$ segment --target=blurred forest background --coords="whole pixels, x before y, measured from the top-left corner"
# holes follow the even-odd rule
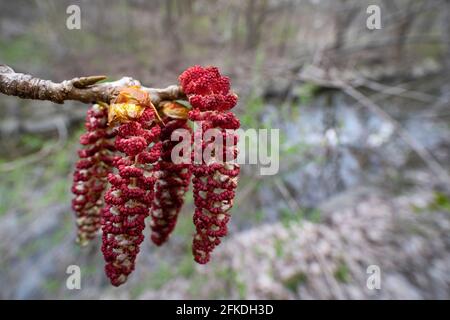
[[[228,235],[207,266],[195,265],[191,253],[193,203],[190,192],[175,231],[168,244],[158,249],[146,239],[134,273],[125,285],[114,289],[105,277],[99,243],[80,249],[75,243],[74,217],[70,208],[71,175],[87,106],[73,101],[60,105],[0,95],[0,298],[116,299],[221,299],[349,299],[450,298],[450,111],[449,107],[450,35],[450,2],[445,0],[337,0],[169,0],[27,1],[0,1],[0,61],[18,71],[57,81],[85,75],[106,74],[111,81],[129,75],[148,86],[162,87],[176,83],[178,75],[191,64],[216,65],[231,78],[240,101],[236,109],[244,128],[280,128],[280,172],[273,176],[261,176],[257,165],[244,165]],[[66,267],[79,264],[82,274],[82,290],[66,289]],[[77,3],[81,9],[81,30],[66,29],[66,7]],[[380,5],[382,29],[370,31],[366,26],[368,5]],[[366,284],[370,264],[381,268],[381,290],[369,290]]]

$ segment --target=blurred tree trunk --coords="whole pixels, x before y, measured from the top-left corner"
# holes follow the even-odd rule
[[[290,0],[288,3],[285,7],[284,12],[285,17],[284,18],[285,20],[280,41],[278,50],[279,54],[279,56],[283,56],[285,52],[291,28],[292,22],[293,17],[291,16],[295,15],[295,6],[294,1]]]
[[[449,72],[450,70],[450,1],[446,0],[444,0],[442,6],[443,15],[442,22],[441,38],[445,49],[443,50],[444,58],[444,63],[446,71]]]
[[[335,37],[332,49],[337,53],[344,47],[345,43],[345,35],[354,19],[355,16],[360,9],[361,11],[361,6],[350,3],[346,0],[341,0],[337,2],[333,2],[334,9],[335,29]]]
[[[395,61],[399,63],[404,57],[404,50],[406,43],[408,33],[413,22],[415,17],[412,13],[411,3],[408,3],[400,7],[393,1],[388,0],[384,2],[389,11],[394,15],[399,15],[401,16],[394,21],[395,25],[393,31],[393,35],[395,43],[393,49],[393,57]]]
[[[246,49],[254,49],[259,44],[261,35],[261,28],[263,23],[266,18],[268,11],[267,13],[268,0],[249,0],[245,15],[246,17],[246,26],[247,30],[246,45]]]
[[[180,0],[165,0],[165,9],[164,26],[168,36],[172,43],[174,47],[175,52],[179,53],[183,50],[183,45],[181,40],[177,31],[178,25],[178,21],[181,15],[180,12]]]

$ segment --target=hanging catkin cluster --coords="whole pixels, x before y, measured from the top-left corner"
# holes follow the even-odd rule
[[[237,155],[237,137],[234,130],[239,128],[240,122],[230,110],[237,104],[237,96],[230,91],[230,82],[228,78],[221,76],[217,68],[213,67],[205,68],[196,66],[187,70],[179,77],[183,90],[188,96],[192,109],[189,113],[189,119],[200,123],[193,139],[202,142],[194,147],[193,162],[193,189],[195,207],[194,222],[196,229],[193,242],[193,253],[196,261],[201,264],[207,263],[210,259],[210,253],[220,242],[220,238],[227,234],[227,223],[230,217],[228,213],[233,204],[239,171],[239,165],[233,162]],[[219,154],[215,154],[207,160],[203,157],[206,148],[218,141],[205,138],[206,133],[212,129],[217,130],[222,140],[222,150],[218,150]]]
[[[231,92],[229,79],[220,75],[218,68],[194,66],[185,71],[179,78],[181,86],[189,101],[191,108],[176,101],[162,101],[155,107],[146,91],[138,86],[124,88],[110,105],[94,104],[88,112],[86,123],[87,132],[79,139],[83,147],[79,152],[79,160],[76,165],[72,190],[74,194],[72,205],[77,215],[78,241],[84,245],[102,230],[102,251],[106,262],[105,271],[112,284],[116,286],[123,284],[134,269],[137,256],[144,238],[145,224],[149,224],[151,231],[151,240],[158,246],[167,241],[176,224],[192,174],[195,211],[193,219],[196,229],[193,241],[193,254],[196,261],[203,264],[209,261],[211,252],[220,242],[220,238],[226,235],[230,209],[232,205],[240,167],[235,162],[237,154],[237,137],[235,131],[239,126],[239,120],[229,111],[237,102],[237,96]],[[204,135],[210,129],[216,130],[221,138],[207,140]],[[191,149],[173,152],[181,141],[188,145]],[[199,123],[193,137],[188,120]],[[181,139],[174,139],[174,134],[180,130],[189,135],[180,135]],[[203,159],[204,150],[214,150],[207,159]],[[174,154],[182,160],[175,161]]]
[[[160,161],[156,164],[155,171],[155,176],[157,179],[155,185],[155,195],[153,200],[151,213],[152,217],[150,224],[152,230],[151,239],[158,246],[163,244],[173,230],[176,224],[178,215],[182,207],[184,200],[184,195],[188,189],[191,177],[191,167],[189,163],[173,163],[171,159],[172,150],[178,142],[171,140],[171,136],[174,131],[181,128],[190,132],[192,131],[188,125],[186,120],[166,118],[165,125],[162,127],[160,139],[162,143],[162,149]],[[190,155],[180,155],[183,157]]]
[[[78,153],[79,157],[73,177],[73,182],[72,191],[75,196],[72,201],[72,207],[76,214],[77,230],[77,242],[81,245],[86,245],[89,241],[95,237],[100,227],[101,217],[100,213],[103,206],[103,201],[102,196],[107,184],[107,174],[112,171],[113,155],[115,148],[113,140],[115,135],[114,131],[108,127],[108,112],[107,108],[98,104],[95,104],[88,110],[85,125],[87,132],[80,137],[80,144],[84,147]]]

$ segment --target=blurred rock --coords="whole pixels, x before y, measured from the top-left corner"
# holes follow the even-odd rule
[[[450,218],[447,212],[424,212],[419,214],[412,211],[411,205],[425,196],[413,195],[392,199],[373,189],[361,189],[341,194],[322,206],[324,224],[313,224],[309,222],[293,223],[287,227],[281,224],[267,225],[243,232],[226,241],[213,256],[213,260],[203,272],[198,298],[208,299],[224,284],[223,279],[217,277],[217,268],[225,267],[229,275],[239,275],[239,281],[228,282],[229,292],[220,298],[240,298],[243,290],[247,299],[439,299],[448,299],[450,295],[450,254],[447,249],[450,243],[448,222]],[[190,279],[175,278],[157,292],[147,291],[139,297],[144,299],[191,298],[187,283]],[[366,285],[369,274],[365,272],[370,265],[378,265],[381,270],[381,290],[369,290]]]

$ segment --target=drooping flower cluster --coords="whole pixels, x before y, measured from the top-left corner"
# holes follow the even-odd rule
[[[193,219],[196,229],[193,242],[194,259],[199,263],[208,263],[211,251],[220,243],[220,238],[227,234],[227,223],[230,217],[228,213],[232,205],[240,167],[235,162],[237,154],[237,137],[234,130],[239,128],[239,120],[229,111],[237,102],[237,96],[230,91],[229,79],[220,75],[218,69],[213,67],[205,68],[195,66],[185,71],[179,78],[181,86],[191,105],[191,109],[175,101],[163,101],[154,107],[147,92],[138,86],[124,88],[109,106],[96,104],[89,110],[86,123],[87,133],[81,137],[80,142],[84,147],[79,152],[80,159],[76,166],[72,191],[75,195],[72,205],[77,214],[78,240],[83,244],[94,237],[101,227],[102,231],[102,251],[106,262],[105,271],[112,284],[116,286],[123,284],[134,269],[137,255],[144,237],[145,221],[148,216],[151,230],[151,240],[158,246],[166,242],[176,224],[192,174],[195,211]],[[218,130],[219,138],[205,139],[204,132],[210,129]],[[193,136],[188,120],[201,122]],[[177,148],[182,141],[190,147],[194,144],[194,151]],[[173,138],[176,130],[184,130],[187,135],[179,135],[183,140]],[[207,159],[203,158],[204,151],[214,150]],[[217,149],[217,139],[223,140]],[[177,154],[178,160],[174,160],[174,150]]]
[[[108,111],[106,107],[95,103],[88,111],[85,125],[87,132],[80,137],[80,144],[84,147],[78,151],[79,159],[74,173],[72,191],[75,195],[72,201],[72,207],[76,214],[77,230],[77,242],[81,245],[85,245],[96,236],[100,228],[101,217],[100,213],[103,206],[103,201],[102,197],[107,184],[107,175],[112,171],[113,155],[115,148],[113,140],[115,133],[107,124]]]
[[[105,196],[106,206],[103,211],[102,216],[103,243],[102,250],[106,263],[105,270],[113,285],[119,285],[125,282],[128,276],[134,269],[136,256],[139,252],[139,248],[144,238],[143,233],[145,226],[144,220],[149,214],[149,209],[153,201],[155,177],[153,173],[154,167],[160,156],[161,148],[161,142],[159,142],[160,128],[156,123],[157,118],[153,108],[147,107],[138,118],[121,124],[117,129],[117,137],[115,143],[117,150],[121,153],[114,163],[117,173],[107,176],[111,186]],[[120,103],[121,96],[115,101]],[[144,105],[152,102],[143,102]]]
[[[155,176],[157,179],[155,186],[155,195],[152,206],[152,215],[151,225],[152,231],[151,238],[154,243],[159,246],[166,241],[176,225],[178,215],[184,202],[184,195],[188,189],[191,177],[191,167],[189,162],[174,163],[172,160],[172,152],[174,147],[179,142],[171,140],[171,136],[174,131],[178,129],[183,129],[192,132],[186,121],[187,120],[164,118],[165,125],[162,126],[161,135],[162,149],[161,158],[155,167]],[[182,158],[191,155],[178,155]]]
[[[228,212],[233,205],[238,176],[240,169],[238,164],[234,161],[237,156],[237,136],[234,130],[238,129],[240,125],[239,121],[233,113],[228,111],[237,104],[237,96],[230,91],[230,83],[227,77],[221,76],[217,68],[213,67],[204,68],[199,66],[194,66],[185,71],[179,78],[182,87],[189,99],[192,109],[189,114],[189,119],[200,123],[194,135],[194,141],[201,141],[201,144],[194,145],[193,162],[193,188],[195,208],[194,219],[196,230],[193,241],[193,252],[195,260],[202,265],[210,261],[210,253],[220,242],[220,238],[227,234],[227,223],[230,217]],[[216,139],[207,139],[205,133],[212,129],[218,130],[220,143]],[[205,150],[215,150],[213,154],[205,160]],[[222,146],[221,150],[209,149],[213,143]]]

